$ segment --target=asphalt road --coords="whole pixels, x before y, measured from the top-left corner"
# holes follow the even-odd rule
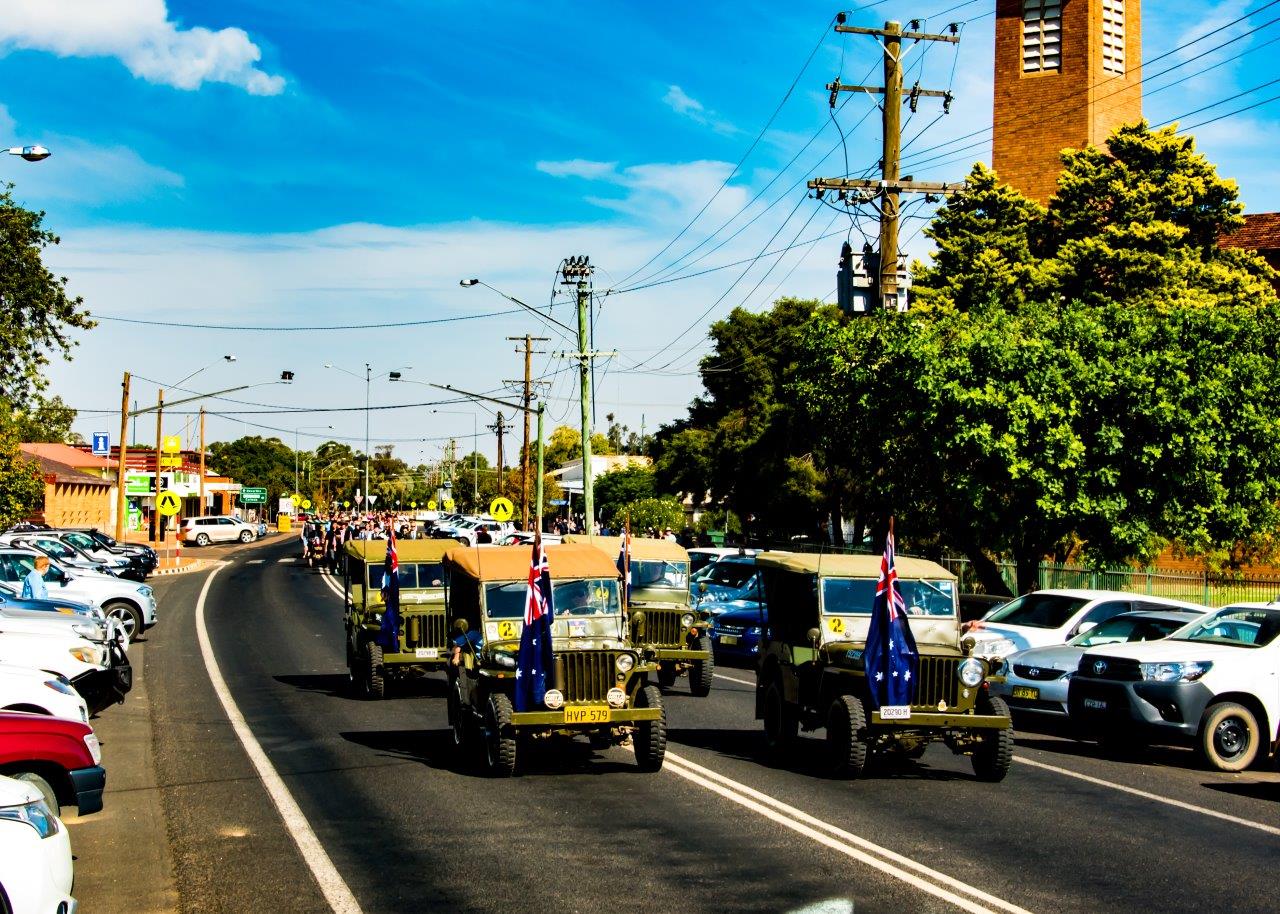
[[[807,739],[791,765],[771,768],[763,759],[748,670],[725,669],[710,697],[695,700],[680,686],[667,697],[671,737],[667,768],[657,774],[639,774],[627,749],[593,752],[583,742],[534,754],[515,780],[491,780],[454,758],[446,724],[442,678],[377,704],[348,697],[339,599],[321,576],[298,564],[293,541],[228,554],[208,591],[205,613],[211,649],[236,705],[336,871],[363,911],[822,911],[1134,911],[1275,911],[1280,853],[1280,776],[1269,772],[1230,776],[1200,771],[1189,752],[1163,751],[1138,762],[1105,758],[1096,749],[1049,734],[1019,734],[1016,766],[1002,785],[977,783],[966,761],[935,745],[921,761],[883,770],[856,782],[828,779],[817,770],[818,739]],[[175,885],[184,911],[326,911],[331,909],[286,823],[240,743],[210,681],[197,639],[194,607],[209,572],[159,582],[165,619],[148,638],[144,671],[152,704],[155,776],[161,792]]]

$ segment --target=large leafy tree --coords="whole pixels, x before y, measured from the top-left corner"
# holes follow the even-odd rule
[[[207,449],[207,464],[214,472],[230,477],[245,486],[262,487],[268,489],[268,511],[272,510],[279,497],[292,492],[295,478],[295,452],[280,439],[274,437],[246,436],[231,442],[214,442]]]
[[[1267,265],[1251,253],[1218,250],[1215,239],[1240,223],[1235,186],[1219,177],[1186,137],[1137,125],[1117,131],[1107,148],[1067,153],[1058,193],[1045,208],[1025,200],[981,167],[972,172],[967,191],[945,205],[928,232],[939,247],[933,267],[916,273],[921,308],[907,315],[880,315],[852,322],[814,321],[805,340],[813,352],[794,388],[812,418],[840,431],[841,448],[832,435],[827,453],[854,484],[854,498],[880,517],[896,512],[923,539],[970,553],[991,590],[1001,587],[992,557],[1014,556],[1019,589],[1032,585],[1041,558],[1078,549],[1097,562],[1151,558],[1170,541],[1200,552],[1226,549],[1280,523],[1280,374],[1275,371],[1280,312]]]
[[[620,526],[630,505],[641,500],[657,497],[657,490],[654,471],[650,466],[634,465],[611,470],[594,481],[594,496],[596,509],[610,526]]]

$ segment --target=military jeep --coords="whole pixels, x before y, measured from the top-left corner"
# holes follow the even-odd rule
[[[671,688],[679,676],[688,673],[691,694],[703,698],[710,692],[714,676],[714,662],[709,632],[710,614],[690,606],[689,587],[690,556],[678,543],[656,538],[633,538],[629,549],[630,583],[628,597],[629,620],[632,642],[643,650],[646,657],[657,663],[657,681],[662,688]],[[616,560],[621,550],[621,537],[568,536],[565,542],[589,542]]]
[[[448,717],[459,752],[482,754],[490,773],[507,777],[515,772],[519,746],[533,739],[584,735],[599,749],[633,738],[636,760],[641,770],[660,770],[666,751],[666,717],[659,688],[647,679],[656,667],[629,640],[620,600],[620,576],[613,562],[595,547],[578,544],[546,546],[553,591],[553,672],[549,673],[544,708],[516,712],[514,701],[521,633],[524,622],[531,547],[456,547],[446,555],[448,609],[458,661],[449,665]]]
[[[966,655],[961,646],[955,577],[935,562],[906,558],[897,559],[898,586],[906,604],[909,623],[919,651],[919,671],[909,708],[873,710],[863,657],[881,561],[879,556],[794,554],[773,552],[758,555],[770,615],[756,682],[756,718],[762,720],[768,749],[783,756],[796,747],[798,731],[826,730],[827,764],[836,776],[857,777],[873,755],[919,758],[930,742],[941,741],[956,753],[970,756],[976,776],[991,783],[1003,780],[1012,762],[1013,740],[1009,708],[989,691],[987,663]]]
[[[345,609],[344,615],[347,663],[353,685],[365,698],[378,699],[385,697],[389,682],[421,675],[445,667],[449,655],[448,623],[445,611],[443,555],[456,544],[451,541],[413,540],[397,541],[400,626],[398,651],[386,651],[378,641],[385,607],[381,593],[387,542],[379,540],[350,540],[343,550]]]

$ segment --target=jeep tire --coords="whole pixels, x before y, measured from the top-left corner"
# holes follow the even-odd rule
[[[1235,702],[1220,702],[1207,708],[1201,720],[1196,747],[1201,758],[1212,768],[1226,772],[1240,772],[1245,770],[1256,760],[1262,737],[1261,728],[1255,715],[1249,708]]]
[[[637,764],[641,771],[654,772],[661,770],[664,761],[667,745],[667,720],[660,689],[656,686],[648,685],[639,690],[636,700],[636,706],[642,708],[660,708],[661,714],[658,719],[637,722],[634,738],[634,748]]]
[[[485,747],[487,767],[490,774],[496,777],[509,777],[514,774],[517,760],[517,742],[515,730],[512,724],[513,707],[510,700],[505,694],[493,693],[489,698],[485,719],[486,732],[485,737]]]
[[[658,662],[657,678],[659,686],[664,689],[672,687],[677,679],[677,675],[674,662],[666,660]]]
[[[990,783],[998,783],[1005,778],[1011,766],[1014,747],[1014,734],[1011,727],[997,730],[987,730],[982,733],[981,741],[972,754],[971,761],[974,773],[978,780]],[[1011,717],[1009,707],[1001,697],[982,694],[977,703],[977,714],[999,716],[1007,719]]]
[[[707,653],[707,659],[694,661],[691,666],[689,673],[690,690],[692,695],[696,697],[705,697],[710,693],[714,676],[714,657],[712,653],[711,638],[707,635],[702,635],[695,641],[695,649]]]
[[[869,753],[865,711],[861,700],[853,695],[838,695],[832,702],[828,711],[826,726],[827,747],[830,770],[834,777],[857,778],[864,772]]]
[[[360,660],[359,670],[363,697],[369,700],[380,700],[385,698],[386,686],[384,674],[383,653],[382,646],[370,639],[366,639],[359,654]]]

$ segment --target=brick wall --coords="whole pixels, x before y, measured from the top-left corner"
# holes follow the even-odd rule
[[[1119,76],[1103,70],[1103,0],[1062,0],[1060,70],[1024,73],[1022,56],[1024,0],[997,0],[994,61],[993,166],[1002,179],[1032,198],[1044,202],[1053,194],[1061,167],[1060,150],[1103,143],[1116,126],[1141,119],[1141,0],[1124,0],[1126,74]]]
[[[111,522],[110,488],[98,485],[60,482],[51,482],[46,479],[43,515],[44,522],[55,527],[71,527],[90,526],[107,529]]]

